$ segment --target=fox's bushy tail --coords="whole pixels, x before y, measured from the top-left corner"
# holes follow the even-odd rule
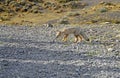
[[[80,33],[83,38],[87,41],[91,41],[90,40],[86,34],[82,31]]]

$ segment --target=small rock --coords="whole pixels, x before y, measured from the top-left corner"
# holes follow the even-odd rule
[[[67,18],[63,18],[59,20],[58,23],[63,24],[69,24],[69,22]]]
[[[110,22],[103,22],[106,24],[110,24]]]
[[[113,48],[108,48],[108,51],[113,51]]]
[[[0,12],[3,12],[4,11],[3,7],[0,6]]]
[[[49,27],[53,27],[53,25],[49,23],[47,24],[43,24],[43,26]]]
[[[2,60],[2,62],[1,62],[3,66],[8,66],[9,64],[10,63],[6,60]]]
[[[4,20],[0,19],[0,23],[1,22]]]
[[[119,34],[117,35],[116,36],[116,37],[120,37],[120,34]]]

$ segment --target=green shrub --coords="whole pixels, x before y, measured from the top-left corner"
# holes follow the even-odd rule
[[[106,8],[102,8],[98,11],[100,11],[100,13],[107,12],[109,10]]]
[[[78,12],[72,12],[68,13],[68,16],[79,16],[81,14]]]
[[[60,3],[66,3],[72,1],[80,1],[78,0],[56,0]]]

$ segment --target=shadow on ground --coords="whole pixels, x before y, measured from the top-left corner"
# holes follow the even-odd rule
[[[19,45],[8,45],[6,44],[0,47],[0,66],[1,64],[0,78],[37,78],[39,77],[44,78],[48,77],[59,78],[71,77],[80,78],[78,77],[85,78],[102,77],[107,76],[105,75],[112,76],[114,72],[114,74],[118,74],[120,72],[120,68],[118,67],[108,65],[114,61],[119,61],[119,59],[114,59],[111,57],[106,57],[90,56],[86,54],[88,52],[81,52],[79,48],[78,52],[75,52],[71,50],[63,50],[62,52],[62,47],[60,50],[50,49],[49,46],[50,46],[54,44],[63,45],[62,43],[58,42],[44,42],[46,41],[37,42],[30,40],[11,39],[5,38],[0,38],[0,40],[3,44],[5,42],[12,43],[16,43]],[[39,46],[37,48],[33,46],[31,47],[27,45],[32,44]],[[96,63],[102,63],[102,62],[106,65],[98,64]],[[48,46],[48,47],[49,48],[42,47],[44,46]],[[24,44],[26,46],[21,46]],[[107,73],[109,74],[104,74]],[[82,44],[81,42],[80,44]],[[99,61],[101,62],[98,62]]]

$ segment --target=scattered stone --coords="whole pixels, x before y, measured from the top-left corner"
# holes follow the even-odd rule
[[[3,20],[2,16],[1,18],[0,16],[0,22],[4,21]]]
[[[58,23],[63,24],[69,24],[69,22],[67,18],[63,18],[59,20]]]
[[[120,37],[120,34],[119,34],[117,35],[116,36],[116,37]]]
[[[43,8],[40,6],[33,6],[31,10],[31,12],[36,13],[43,13]]]
[[[73,1],[80,1],[78,0],[56,0],[60,3],[65,3]]]
[[[66,6],[71,8],[74,9],[81,9],[85,7],[86,6],[88,5],[86,3],[82,3],[79,1],[71,1],[65,4]]]
[[[70,16],[79,16],[81,14],[77,12],[71,12],[67,15]]]
[[[104,22],[104,24],[110,24],[110,22]]]
[[[45,1],[41,0],[27,0],[31,2],[36,2],[43,3]]]
[[[49,23],[47,24],[43,24],[43,26],[48,27],[53,27],[53,25]]]
[[[49,23],[48,25],[47,23],[47,27],[53,27],[53,25]]]
[[[54,12],[59,13],[66,12],[62,9],[57,10]]]
[[[2,60],[1,63],[3,66],[8,66],[9,64],[10,63],[6,60]]]
[[[19,4],[20,3],[23,7],[27,2],[26,0],[20,0]]]
[[[108,51],[111,51],[109,52],[113,51],[113,48],[108,48]]]
[[[4,12],[4,10],[2,6],[0,6],[0,12]]]
[[[81,78],[110,78],[119,78],[120,64],[119,65],[120,55],[120,51],[119,47],[120,43],[116,43],[118,44],[111,47],[107,46],[106,46],[100,43],[101,44],[89,44],[85,42],[80,42],[80,44],[72,43],[69,42],[69,41],[65,43],[57,40],[56,38],[55,43],[51,41],[55,38],[55,30],[64,28],[65,27],[72,27],[69,25],[59,25],[52,28],[47,28],[43,26],[39,26],[29,27],[29,25],[17,26],[19,25],[9,26],[5,25],[1,25],[0,28],[0,34],[1,38],[0,40],[5,42],[5,44],[0,44],[0,58],[1,56],[0,63],[0,73],[1,73],[0,77],[3,78]],[[119,30],[120,26],[120,25],[116,24],[112,25],[110,23],[110,26],[105,24],[101,25],[96,24],[94,25],[82,25],[80,26],[93,33],[92,34],[92,36],[95,36],[99,41],[103,42],[105,40],[100,37],[97,37],[104,34],[105,33],[110,34],[112,33],[107,33],[110,31],[116,35],[116,31],[113,30],[113,26],[118,28]],[[105,49],[109,47],[115,50],[113,52],[109,52]],[[111,42],[108,37],[108,42],[110,43]],[[14,44],[14,46],[13,47],[10,45]],[[96,31],[98,32],[93,32],[91,31]],[[101,34],[100,30],[101,31],[103,32]],[[97,36],[96,36],[95,34],[99,35]]]

